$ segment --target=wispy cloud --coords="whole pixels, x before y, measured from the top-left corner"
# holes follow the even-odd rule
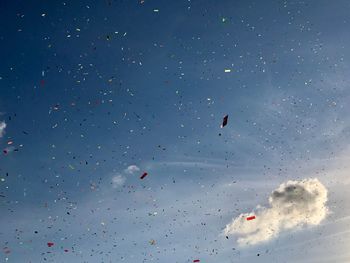
[[[119,173],[114,173],[112,177],[111,182],[113,188],[118,188],[122,186],[123,186],[127,179],[127,175],[131,175],[136,173],[140,171],[140,169],[138,166],[134,165],[131,165],[129,166],[121,172]]]
[[[134,165],[131,165],[127,167],[124,171],[124,172],[129,174],[133,174],[140,171],[140,168],[138,166]]]
[[[112,177],[112,184],[113,188],[118,188],[125,184],[126,179],[125,177],[119,174],[118,174]]]
[[[4,136],[2,135],[4,135],[7,124],[6,125],[5,121],[1,121],[0,124],[0,138]]]
[[[269,198],[270,207],[268,208],[258,206],[255,212],[242,214],[233,219],[231,223],[227,225],[224,231],[224,235],[237,235],[239,236],[237,241],[239,245],[252,245],[269,240],[278,236],[281,231],[298,228],[305,225],[318,225],[326,217],[328,210],[326,206],[327,198],[327,190],[323,184],[317,179],[307,179],[300,181],[289,181],[280,185],[277,189],[273,191]],[[248,220],[246,219],[254,215],[256,219]]]

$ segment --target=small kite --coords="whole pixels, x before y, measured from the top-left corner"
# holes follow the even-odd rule
[[[140,178],[140,179],[144,179],[148,174],[147,172],[144,172]]]
[[[223,119],[223,121],[221,127],[222,128],[226,126],[228,122],[228,115],[226,115]]]
[[[50,247],[54,246],[54,243],[53,242],[49,242],[48,241],[47,246]]]

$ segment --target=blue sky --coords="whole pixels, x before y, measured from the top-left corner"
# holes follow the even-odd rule
[[[350,118],[348,77],[350,54],[347,48],[350,43],[348,1],[212,1],[111,1],[1,1],[0,6],[0,92],[0,121],[7,124],[2,129],[0,143],[3,150],[0,159],[0,238],[2,247],[1,258],[6,262],[191,262],[197,258],[202,262],[349,262],[350,256],[348,251],[350,214],[348,169]],[[280,232],[276,238],[254,245],[240,246],[235,234],[226,239],[222,232],[232,219],[252,211],[259,205],[267,207],[270,193],[287,180],[301,180],[316,177],[328,190],[328,215],[316,226],[306,225]],[[220,128],[222,119],[228,113],[228,126]],[[135,164],[139,170],[129,173],[124,170]],[[145,179],[139,179],[143,172],[149,173]]]

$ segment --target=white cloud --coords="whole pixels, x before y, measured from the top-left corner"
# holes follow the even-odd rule
[[[326,206],[327,198],[327,188],[316,178],[314,179],[305,179],[301,181],[289,181],[280,185],[277,189],[273,191],[269,198],[270,207],[268,208],[258,206],[255,212],[242,214],[232,220],[230,224],[226,225],[224,232],[225,235],[235,235],[239,236],[237,241],[239,245],[252,245],[269,240],[278,236],[280,232],[284,230],[300,228],[301,226],[312,225],[318,225],[326,216],[329,210]],[[255,215],[255,219],[247,221],[247,217]]]
[[[112,182],[112,186],[113,188],[117,188],[121,187],[125,183],[127,179],[126,176],[121,173],[117,173],[113,175],[111,180]],[[129,165],[124,171],[123,170],[124,174],[133,174],[136,172],[140,171],[140,168],[135,165]]]
[[[112,179],[112,184],[113,188],[118,188],[120,187],[125,183],[126,179],[124,176],[120,175],[115,175]]]
[[[0,124],[0,138],[3,137],[4,133],[5,133],[5,129],[7,125],[5,122],[6,121],[1,121]]]
[[[124,171],[125,173],[132,174],[136,172],[140,171],[140,168],[135,165],[131,165],[127,167]]]

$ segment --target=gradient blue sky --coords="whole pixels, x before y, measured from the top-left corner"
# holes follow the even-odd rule
[[[350,192],[349,161],[350,105],[349,68],[350,62],[349,1],[227,1],[202,0],[88,1],[36,1],[2,0],[0,4],[0,121],[5,121],[7,126],[0,142],[2,148],[9,151],[0,155],[0,222],[1,262],[172,262],[181,263],[200,259],[201,263],[218,262],[350,262]],[[319,226],[284,232],[275,239],[257,246],[239,247],[234,236],[227,239],[220,234],[231,219],[260,205],[267,205],[269,195],[281,182],[313,177],[318,178],[328,189],[328,206],[331,212]],[[124,170],[130,165],[137,165],[141,171],[128,174]],[[111,181],[116,175],[124,178],[123,184],[116,186]],[[228,113],[228,125],[221,130],[222,119]],[[138,178],[145,170],[149,175],[142,181]],[[55,242],[50,249],[46,242]]]

